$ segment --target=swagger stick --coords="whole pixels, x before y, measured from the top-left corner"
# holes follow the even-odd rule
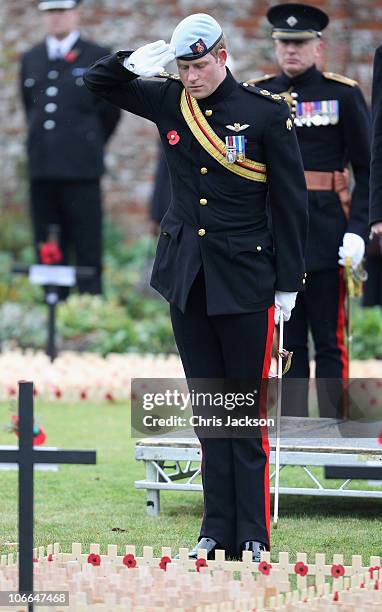
[[[354,270],[352,266],[352,261],[350,257],[346,257],[345,260],[344,272],[346,295],[346,321],[347,345],[348,359],[350,364],[350,356],[352,345],[352,339],[351,302],[352,298],[357,297],[361,297],[363,292],[363,284],[367,279],[368,276],[361,262]]]
[[[278,385],[276,416],[276,436],[275,459],[275,476],[274,499],[274,511],[273,524],[274,528],[277,528],[279,509],[279,488],[280,466],[280,445],[281,423],[281,410],[282,388],[283,364],[283,346],[284,324],[283,312],[280,309],[279,330],[278,363],[277,373]]]
[[[355,294],[354,281],[352,275],[352,261],[350,257],[345,257],[345,285],[346,295],[345,299],[346,307],[346,346],[348,365],[347,378],[350,379],[350,362],[351,358],[352,338],[351,315],[351,299]]]

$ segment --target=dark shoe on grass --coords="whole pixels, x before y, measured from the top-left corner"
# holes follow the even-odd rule
[[[246,551],[252,551],[252,561],[256,562],[260,562],[260,553],[267,550],[267,547],[262,543],[254,540],[251,540],[244,542],[241,547],[241,552]]]

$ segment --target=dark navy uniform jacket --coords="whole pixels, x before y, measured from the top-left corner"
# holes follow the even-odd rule
[[[150,218],[157,223],[161,222],[170,204],[172,198],[171,185],[168,168],[165,155],[161,143],[159,143],[157,164],[154,181],[154,186],[150,204]]]
[[[169,301],[184,311],[189,290],[201,265],[205,273],[208,315],[252,312],[268,308],[274,301],[274,290],[297,291],[303,289],[304,253],[307,224],[307,193],[298,143],[289,118],[289,109],[285,101],[260,94],[257,88],[239,84],[230,73],[211,96],[199,101],[200,110],[206,114],[211,127],[221,139],[234,133],[225,126],[237,123],[246,124],[246,156],[252,160],[265,163],[267,167],[268,183],[256,182],[233,174],[207,153],[193,136],[180,110],[180,101],[183,84],[178,80],[142,80],[124,68],[119,60],[129,53],[122,52],[101,60],[90,67],[84,78],[91,91],[122,108],[156,123],[159,131],[169,167],[173,196],[170,206],[161,224],[161,231],[152,275],[151,284]],[[273,239],[267,225],[266,203],[268,194],[273,224]],[[174,146],[169,145],[169,134],[176,131],[180,141]],[[137,155],[144,145],[137,142]]]
[[[372,96],[373,132],[372,145],[370,183],[370,224],[382,221],[382,45],[376,49],[374,61]]]
[[[61,180],[90,179],[99,178],[103,172],[103,148],[118,122],[120,110],[94,96],[83,84],[83,75],[88,65],[110,51],[93,43],[79,38],[65,59],[49,60],[45,41],[37,45],[23,55],[21,66],[21,79],[22,97],[27,117],[28,129],[27,145],[29,168],[30,179]]]
[[[314,102],[319,107],[322,101],[338,101],[338,122],[326,125],[295,125],[305,170],[318,171],[342,171],[350,162],[354,176],[355,184],[353,191],[350,218],[347,222],[338,197],[334,191],[309,191],[309,229],[306,256],[306,267],[308,271],[338,267],[338,248],[342,243],[344,232],[354,232],[366,240],[368,235],[369,177],[370,149],[370,121],[369,112],[360,88],[350,79],[329,73],[322,73],[314,65],[304,73],[292,79],[283,73],[264,79],[253,79],[259,86],[273,92],[293,92],[298,94],[297,103]]]

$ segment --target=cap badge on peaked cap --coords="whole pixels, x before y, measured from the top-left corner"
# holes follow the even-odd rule
[[[298,20],[292,15],[286,19],[287,24],[291,27],[293,28],[298,22]]]

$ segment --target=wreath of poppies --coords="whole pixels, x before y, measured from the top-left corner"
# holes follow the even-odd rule
[[[46,436],[45,432],[41,426],[35,425],[33,427],[33,445],[36,446],[42,445],[46,441]],[[19,419],[18,415],[12,415],[11,419],[12,423],[10,427],[11,431],[13,431],[18,438],[19,436]]]

